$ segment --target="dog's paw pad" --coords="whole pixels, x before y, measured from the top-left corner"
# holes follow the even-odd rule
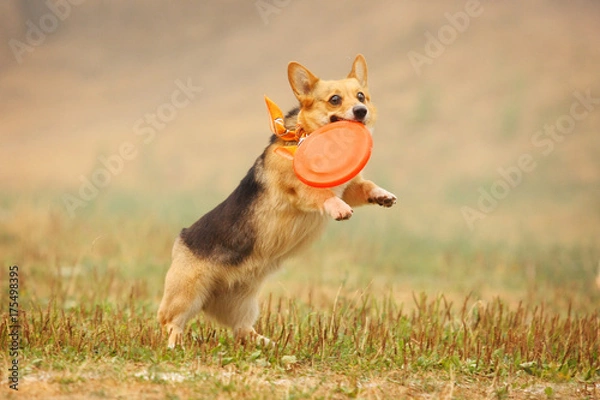
[[[332,197],[325,201],[324,205],[324,209],[331,217],[337,221],[347,220],[351,217],[353,213],[353,209],[346,203],[338,197]]]
[[[336,221],[348,220],[353,214],[353,210],[351,209],[350,208],[349,212],[343,213],[339,213],[335,218]]]
[[[369,193],[368,203],[374,203],[387,208],[392,207],[397,201],[397,197],[393,194],[381,188],[377,188],[373,190]]]

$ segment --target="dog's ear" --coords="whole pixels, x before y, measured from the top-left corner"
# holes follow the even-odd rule
[[[313,90],[315,86],[319,79],[306,68],[300,64],[296,62],[290,62],[288,66],[288,77],[291,87],[297,98],[310,94]]]
[[[351,72],[349,73],[348,78],[354,78],[358,80],[362,87],[367,87],[367,66],[365,58],[362,54],[358,54],[355,59],[353,63]]]

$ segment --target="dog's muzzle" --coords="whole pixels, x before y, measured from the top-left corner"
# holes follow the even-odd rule
[[[353,107],[352,111],[354,116],[357,121],[363,121],[367,114],[368,110],[365,106],[359,105]]]

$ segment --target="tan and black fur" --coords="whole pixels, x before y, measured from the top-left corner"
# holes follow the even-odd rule
[[[166,275],[164,293],[157,317],[169,334],[168,345],[172,347],[182,343],[182,335],[187,321],[201,311],[232,329],[236,338],[259,337],[253,327],[259,312],[257,295],[264,279],[281,265],[282,261],[306,247],[319,235],[328,219],[343,220],[350,218],[354,207],[370,203],[390,207],[397,201],[394,195],[358,175],[346,184],[330,189],[314,188],[302,183],[295,175],[291,161],[275,153],[274,148],[290,144],[273,135],[269,144],[230,196],[188,228],[182,230],[173,247],[171,266]],[[361,121],[371,130],[376,116],[367,87],[367,67],[363,55],[357,55],[348,78],[332,81],[321,80],[300,64],[293,62],[288,65],[288,78],[293,91],[299,102],[299,107],[289,112],[285,122],[289,130],[300,126],[307,135],[325,124],[342,119]]]

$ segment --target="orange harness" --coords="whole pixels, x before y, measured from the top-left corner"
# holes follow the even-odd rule
[[[302,141],[307,135],[301,126],[297,125],[293,131],[286,128],[283,114],[280,108],[271,100],[265,95],[265,100],[269,116],[270,130],[278,137],[289,143],[282,147],[278,147],[274,149],[275,153],[289,160],[293,160],[295,152]]]

